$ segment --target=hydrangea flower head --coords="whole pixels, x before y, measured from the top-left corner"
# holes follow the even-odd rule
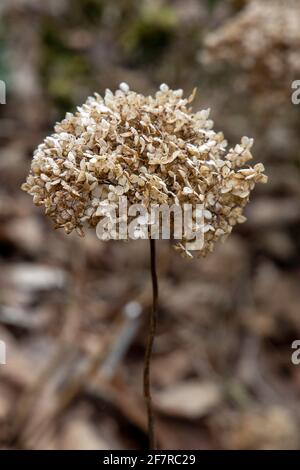
[[[34,203],[45,208],[46,213],[54,220],[56,228],[62,227],[68,233],[76,229],[81,235],[86,227],[95,228],[101,217],[103,205],[116,202],[120,196],[126,196],[130,204],[143,204],[147,209],[153,204],[181,205],[185,203],[203,205],[205,218],[203,247],[198,254],[203,255],[213,250],[215,242],[227,236],[234,225],[245,221],[243,211],[256,182],[266,182],[263,165],[259,163],[252,167],[245,164],[252,158],[251,149],[254,140],[244,137],[235,147],[228,149],[222,133],[213,131],[213,121],[209,119],[209,110],[192,111],[191,104],[194,94],[184,99],[182,90],[172,90],[164,83],[153,97],[130,91],[128,84],[122,83],[116,93],[107,89],[103,98],[97,94],[90,98],[74,113],[67,113],[66,118],[55,125],[55,133],[48,137],[39,145],[34,154],[29,175],[21,188],[33,196]],[[179,251],[186,253],[185,239],[176,244]]]
[[[224,63],[243,69],[247,74],[244,78],[248,86],[264,90],[276,88],[290,92],[290,85],[293,80],[299,78],[300,68],[299,50],[300,46],[300,4],[298,0],[249,0],[243,10],[223,25],[207,35],[204,42],[204,51],[201,58],[203,63],[207,64],[211,63],[215,64]]]

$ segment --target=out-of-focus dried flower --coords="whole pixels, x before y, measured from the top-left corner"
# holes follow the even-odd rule
[[[290,84],[294,79],[299,78],[300,70],[300,59],[299,55],[300,41],[300,4],[298,0],[264,0],[249,0],[243,10],[223,26],[207,35],[204,42],[204,51],[201,56],[201,60],[206,64],[223,62],[244,69],[247,74],[244,78],[248,86],[264,89],[273,88],[286,89],[290,92]]]
[[[56,227],[63,227],[68,234],[75,228],[82,235],[84,227],[95,227],[103,214],[102,210],[104,206],[118,201],[119,196],[126,196],[130,204],[143,204],[147,209],[153,204],[181,205],[188,203],[193,205],[200,204],[204,206],[204,245],[198,254],[203,255],[213,250],[214,242],[227,236],[235,224],[244,222],[245,218],[242,213],[256,182],[267,182],[262,163],[241,169],[251,157],[252,139],[243,136],[241,143],[227,151],[227,144],[222,133],[216,133],[213,129],[213,122],[209,118],[209,110],[193,112],[190,106],[195,93],[184,99],[182,90],[171,90],[166,84],[162,84],[154,96],[147,96],[131,91],[126,83],[122,83],[119,90],[114,93],[107,89],[104,98],[96,94],[88,99],[74,114],[68,113],[63,121],[55,125],[55,133],[45,139],[35,152],[30,173],[22,188],[32,195],[35,204],[45,206],[46,213],[54,220]],[[178,250],[186,254],[186,243],[184,239],[176,245]]]

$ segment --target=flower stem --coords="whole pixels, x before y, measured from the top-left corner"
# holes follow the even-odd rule
[[[156,251],[155,240],[150,238],[150,258],[151,272],[152,286],[153,298],[151,312],[150,310],[149,328],[147,344],[144,362],[144,393],[147,409],[148,426],[149,446],[150,450],[156,450],[156,444],[154,420],[151,392],[151,386],[150,371],[152,352],[156,329],[157,321],[158,286],[158,282],[156,268]]]

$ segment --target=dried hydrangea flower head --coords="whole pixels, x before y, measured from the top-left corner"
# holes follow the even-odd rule
[[[300,70],[300,59],[299,55],[300,41],[300,2],[296,0],[249,0],[245,8],[223,26],[207,35],[204,42],[204,52],[201,59],[205,64],[223,62],[233,66],[242,67],[248,75],[244,77],[248,85],[257,88],[269,89],[274,87],[282,89],[286,87],[289,93],[292,80],[299,78]]]
[[[89,98],[74,114],[68,113],[63,121],[55,125],[55,133],[45,139],[34,153],[30,174],[22,188],[32,195],[35,204],[45,206],[46,213],[54,220],[56,227],[63,227],[68,234],[75,228],[82,235],[84,227],[95,227],[101,218],[103,206],[118,201],[119,196],[126,195],[129,204],[143,204],[147,209],[152,204],[200,204],[204,206],[205,223],[202,228],[204,235],[204,245],[198,254],[203,255],[212,250],[215,242],[229,234],[235,224],[244,222],[243,210],[256,183],[266,181],[263,164],[241,168],[252,158],[251,151],[253,140],[245,137],[233,148],[226,150],[227,144],[222,133],[216,133],[213,129],[213,122],[209,118],[209,110],[193,112],[190,106],[194,94],[184,99],[182,90],[171,90],[166,84],[162,84],[154,96],[145,96],[130,90],[127,84],[123,83],[115,93],[107,89],[103,98],[97,94]],[[178,250],[187,254],[185,239],[176,244]]]

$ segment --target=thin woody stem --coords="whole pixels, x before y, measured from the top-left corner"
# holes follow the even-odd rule
[[[149,330],[146,350],[144,364],[144,393],[147,409],[148,425],[149,447],[150,450],[156,450],[156,444],[154,418],[151,393],[151,384],[150,371],[152,352],[156,329],[157,319],[158,286],[158,282],[156,268],[156,251],[155,240],[150,238],[150,253],[151,275],[152,282],[153,300],[149,322]]]

